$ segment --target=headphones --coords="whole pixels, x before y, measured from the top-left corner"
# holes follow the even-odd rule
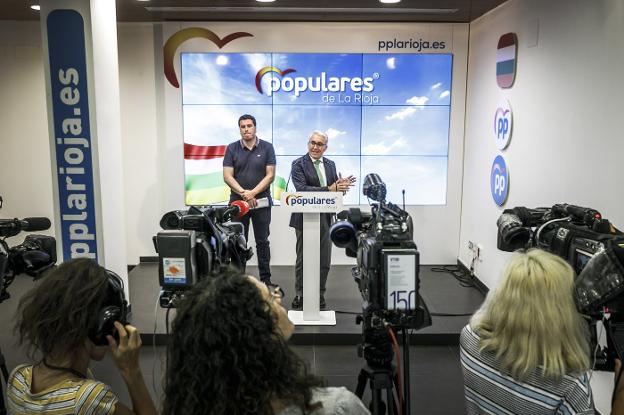
[[[102,306],[98,312],[96,322],[89,336],[90,340],[97,346],[103,346],[108,345],[107,335],[111,335],[118,341],[119,337],[116,329],[114,325],[114,321],[119,321],[122,325],[127,325],[127,302],[125,297],[123,280],[117,274],[110,270],[106,270],[107,278],[107,287],[105,297]]]

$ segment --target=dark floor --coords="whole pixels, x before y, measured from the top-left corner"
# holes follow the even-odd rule
[[[457,335],[469,317],[434,317],[433,326],[416,332],[416,345],[411,347],[410,368],[412,414],[449,415],[464,414],[463,387],[457,342]],[[325,379],[330,386],[344,386],[355,392],[359,372],[365,362],[357,356],[357,344],[361,328],[354,323],[354,316],[337,314],[338,324],[333,327],[297,327],[293,343],[309,343],[293,345],[293,349],[310,364],[312,371]],[[431,272],[430,267],[423,267],[421,273],[421,293],[433,313],[472,313],[484,298],[476,289],[461,287],[451,275]],[[164,310],[155,307],[158,290],[156,264],[142,264],[130,273],[130,283],[133,323],[144,333],[154,333],[154,321],[158,322],[156,333],[164,333]],[[0,305],[0,343],[10,369],[20,363],[27,361],[24,351],[16,345],[12,330],[15,309],[20,296],[34,284],[29,277],[21,276],[8,288],[13,297]],[[329,277],[327,299],[329,305],[338,310],[357,312],[360,307],[359,291],[349,275],[349,267],[334,267]],[[152,336],[146,334],[141,352],[141,366],[149,388],[156,401],[160,402],[162,398],[161,380],[164,363],[164,347],[151,345]],[[122,400],[129,404],[130,400],[122,380],[108,355],[102,362],[94,363],[92,368],[96,377],[110,385]],[[292,299],[292,267],[273,267],[274,282],[284,286],[287,292],[284,304],[288,305]],[[325,344],[333,337],[338,337],[337,345]],[[368,387],[363,399],[367,404],[370,399]],[[251,268],[247,271],[253,274],[255,270]]]
[[[432,316],[433,325],[417,331],[412,335],[412,341],[417,344],[434,345],[457,345],[459,332],[483,300],[483,296],[476,288],[463,288],[454,277],[447,273],[433,272],[431,266],[422,266],[420,273],[420,293],[432,314],[465,314],[458,316]],[[326,297],[328,308],[336,311],[337,326],[298,326],[292,340],[293,344],[308,345],[330,344],[337,345],[353,345],[360,341],[361,327],[355,324],[355,315],[340,312],[361,313],[361,297],[357,286],[351,276],[351,266],[332,266],[328,279]],[[145,334],[150,333],[165,334],[165,311],[157,306],[159,289],[156,263],[142,263],[131,271],[129,276],[132,307],[132,322]],[[272,271],[272,281],[282,287],[286,293],[283,303],[288,309],[292,301],[294,288],[294,268],[290,266],[273,266]],[[257,267],[248,267],[247,272],[253,275],[257,274]],[[157,336],[157,344],[164,344],[165,336]]]

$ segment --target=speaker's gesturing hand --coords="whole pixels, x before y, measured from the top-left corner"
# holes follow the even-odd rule
[[[113,323],[119,335],[119,345],[111,334],[106,337],[109,344],[113,359],[116,365],[124,377],[130,377],[136,374],[135,372],[139,370],[139,350],[142,345],[140,335],[136,327],[129,325],[124,326],[119,322]]]

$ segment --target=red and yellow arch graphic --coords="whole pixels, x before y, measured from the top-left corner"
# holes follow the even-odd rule
[[[291,68],[286,69],[283,71],[273,66],[268,66],[261,69],[257,74],[255,80],[256,87],[259,93],[263,93],[261,85],[261,79],[265,74],[270,72],[274,72],[282,76],[292,72],[296,72],[296,70]]]
[[[252,34],[245,32],[237,32],[229,34],[222,39],[212,31],[204,28],[194,27],[181,30],[177,32],[168,39],[164,46],[164,74],[170,84],[176,88],[180,88],[174,66],[174,60],[175,54],[179,46],[187,40],[194,38],[204,38],[210,40],[220,49],[233,40],[243,37],[253,37]]]

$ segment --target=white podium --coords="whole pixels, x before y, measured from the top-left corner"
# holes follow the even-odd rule
[[[290,213],[303,213],[303,219],[303,311],[289,310],[288,317],[296,325],[336,325],[335,311],[320,311],[320,213],[336,213],[342,210],[342,192],[284,192],[281,197],[281,208],[286,210]]]

